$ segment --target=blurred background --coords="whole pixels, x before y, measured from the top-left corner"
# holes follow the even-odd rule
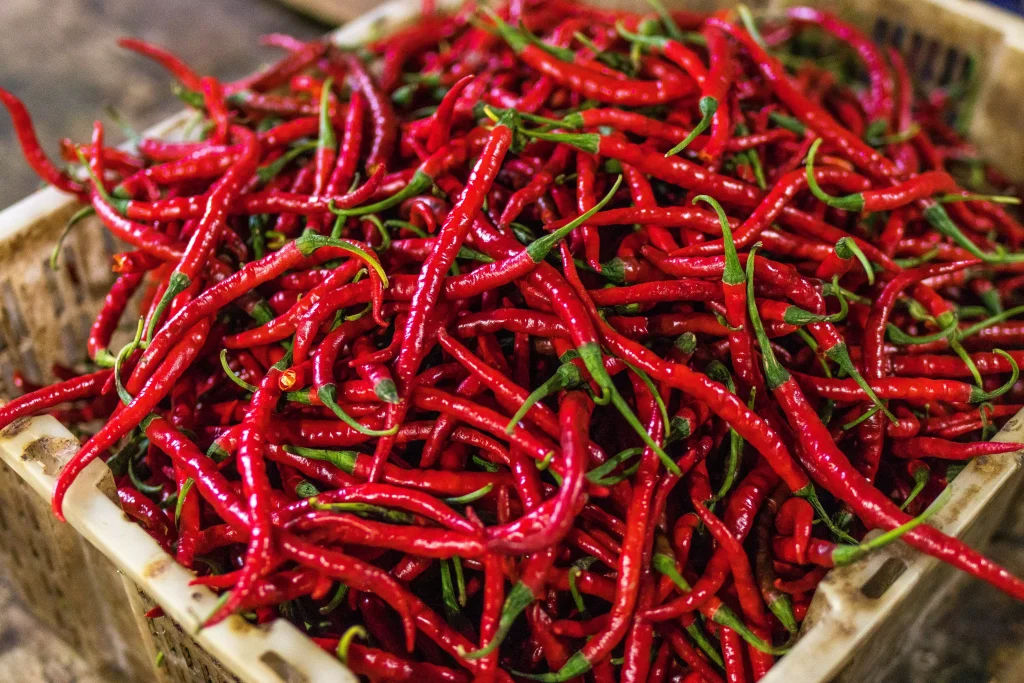
[[[198,71],[227,79],[238,77],[273,59],[279,51],[260,45],[260,36],[274,31],[305,39],[320,35],[341,21],[377,4],[375,0],[288,0],[288,4],[257,0],[0,0],[0,25],[5,30],[0,45],[0,85],[22,97],[33,116],[44,148],[54,156],[59,138],[88,139],[95,117],[111,122],[104,109],[112,106],[134,127],[143,129],[182,108],[170,91],[170,79],[158,66],[115,45],[119,36],[137,36],[171,49]],[[914,646],[895,657],[886,680],[914,683],[970,683],[1024,681],[1024,609],[981,582],[960,580],[933,596],[933,602],[943,605],[927,622],[915,625]],[[100,683],[101,679],[89,671],[73,651],[42,628],[13,595],[0,566],[0,681],[17,680],[22,683]],[[38,180],[23,162],[7,118],[0,114],[0,207],[8,206],[38,188]],[[1012,510],[990,545],[988,555],[1020,574],[1024,573],[1024,509]],[[1001,0],[997,4],[1020,12],[1022,3],[1017,0]],[[119,136],[115,126],[107,126],[111,137]],[[18,672],[17,679],[6,678],[10,672]]]
[[[280,51],[260,45],[259,36],[276,31],[306,39],[324,33],[330,26],[270,0],[150,0],[131,2],[116,0],[0,0],[0,24],[4,32],[0,47],[0,85],[21,96],[35,120],[39,137],[49,154],[55,155],[59,138],[88,139],[94,118],[101,117],[109,124],[104,108],[112,105],[136,128],[145,128],[182,108],[170,90],[170,78],[157,64],[118,47],[115,41],[121,36],[135,36],[170,48],[198,71],[230,80],[249,72],[280,55]],[[6,207],[39,187],[37,178],[21,159],[12,130],[5,118],[0,127],[0,148],[5,152],[0,159],[0,207]],[[322,4],[336,10],[357,10],[354,0],[331,0]],[[119,136],[116,126],[107,125],[110,135]]]

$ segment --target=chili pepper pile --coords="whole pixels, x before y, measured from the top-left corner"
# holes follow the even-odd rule
[[[222,84],[155,46],[129,39],[121,44],[166,66],[193,115],[181,141],[132,136],[127,148],[108,147],[101,122],[88,143],[62,143],[63,168],[43,155],[21,102],[0,90],[29,162],[45,181],[76,196],[93,213],[127,247],[114,258],[116,278],[90,332],[83,368],[0,406],[0,425],[48,411],[89,437],[59,477],[52,504],[59,518],[69,484],[96,457],[113,469],[124,509],[223,599],[206,626],[237,613],[258,624],[285,616],[370,680],[757,680],[790,647],[826,569],[849,564],[896,538],[1023,599],[1024,581],[926,523],[953,477],[973,458],[1011,453],[1022,445],[987,441],[1024,403],[1017,365],[1024,360],[1024,228],[1013,215],[1014,188],[958,134],[954,117],[966,95],[954,87],[918,96],[899,52],[881,48],[835,16],[802,7],[758,26],[745,8],[713,14],[615,12],[550,0],[436,14],[358,49],[269,36],[287,55],[255,76]],[[112,347],[111,334],[140,310],[135,339]]]

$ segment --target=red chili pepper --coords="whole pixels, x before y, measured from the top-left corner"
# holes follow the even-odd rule
[[[117,42],[119,46],[137,53],[155,61],[162,66],[186,88],[195,91],[200,91],[202,88],[200,76],[179,58],[165,49],[140,39],[130,38],[120,38]]]
[[[89,357],[101,366],[112,367],[115,359],[108,349],[111,336],[121,319],[130,299],[136,291],[144,276],[145,272],[132,272],[121,275],[111,287],[104,300],[103,306],[91,326],[86,346]]]
[[[132,487],[118,487],[118,496],[125,513],[139,521],[154,537],[165,551],[170,553],[176,539],[176,535],[170,521],[165,513],[151,500]]]
[[[455,82],[445,94],[431,119],[428,138],[426,144],[426,150],[432,154],[438,151],[447,144],[450,138],[456,104],[458,100],[469,84],[473,82],[474,76],[467,75]]]
[[[828,491],[849,505],[866,524],[894,529],[910,519],[853,469],[846,457],[835,445],[830,435],[816,414],[806,402],[792,377],[774,359],[768,343],[761,344],[765,362],[765,371],[768,387],[779,400],[793,428],[803,435],[805,446],[801,451],[806,466]],[[908,543],[1012,594],[1024,596],[1024,582],[1011,575],[1004,569],[970,549],[960,541],[949,537],[926,525],[907,531],[904,537]],[[750,314],[756,332],[760,326],[755,307],[750,307]],[[748,265],[748,288],[752,290],[753,268]]]
[[[403,401],[388,410],[388,424],[397,424],[405,414],[407,401],[412,388],[411,379],[417,372],[428,350],[428,324],[442,286],[444,276],[458,252],[512,142],[514,120],[510,117],[499,121],[492,131],[487,144],[471,174],[469,183],[447,217],[438,237],[439,243],[426,262],[418,277],[406,326],[403,342],[395,361],[395,377]],[[388,456],[391,444],[387,437],[379,441],[375,454],[375,465],[370,480],[375,481]]]
[[[568,532],[574,518],[586,501],[584,489],[587,458],[584,434],[594,405],[582,392],[568,392],[563,399],[559,411],[559,418],[562,438],[561,445],[563,480],[558,494],[509,525],[487,528],[488,548],[495,551],[524,553],[537,552],[546,547],[554,545]]]
[[[272,367],[264,377],[253,396],[252,407],[243,420],[236,460],[242,480],[244,494],[249,504],[249,536],[245,562],[242,572],[229,597],[218,609],[205,620],[204,626],[215,625],[234,612],[249,596],[257,580],[269,571],[275,551],[271,517],[270,484],[264,459],[265,440],[271,417],[281,392],[278,382],[280,371]]]
[[[576,158],[576,182],[577,208],[582,215],[594,208],[596,204],[595,188],[597,164],[596,157],[577,151]],[[602,267],[600,260],[600,243],[599,236],[592,227],[585,223],[579,226],[579,230],[584,247],[584,253],[588,265],[596,271],[601,273]]]
[[[955,460],[968,459],[984,455],[994,455],[1013,452],[1024,448],[1023,444],[1006,442],[980,442],[965,444],[932,437],[920,436],[897,441],[891,449],[894,456],[906,459],[930,458],[951,459]]]
[[[174,297],[187,289],[198,275],[220,239],[220,233],[227,229],[224,224],[229,206],[256,168],[259,151],[258,140],[247,128],[233,126],[232,133],[242,139],[243,151],[232,167],[214,185],[210,193],[205,213],[196,228],[175,271],[171,274],[168,287],[149,320],[147,339],[151,339],[159,325],[164,311]]]
[[[895,105],[894,98],[894,85],[884,57],[877,46],[857,29],[830,14],[809,8],[801,8],[788,9],[788,16],[798,21],[814,23],[841,40],[848,42],[858,54],[867,67],[870,84],[870,94],[865,103],[866,114],[874,121],[889,122],[892,117]]]
[[[530,42],[518,31],[499,19],[496,15],[492,15],[496,29],[501,37],[523,62],[540,73],[549,77],[559,84],[581,94],[588,99],[594,99],[600,102],[629,106],[646,106],[670,102],[691,93],[693,84],[687,81],[644,81],[609,77],[592,68],[562,61],[540,47]]]
[[[63,172],[56,168],[46,155],[39,142],[34,130],[31,118],[24,104],[15,95],[0,87],[0,100],[7,109],[12,121],[24,157],[29,165],[42,180],[63,191],[81,196],[85,194],[85,188],[70,178]]]
[[[199,353],[210,328],[209,320],[202,320],[189,331],[188,335],[171,350],[167,358],[123,410],[119,410],[68,462],[61,471],[56,482],[52,499],[52,505],[55,515],[63,522],[63,500],[70,486],[85,467],[139,424],[171,390],[175,383]]]
[[[344,54],[341,58],[350,78],[354,90],[358,91],[365,97],[372,116],[374,135],[366,162],[367,171],[372,174],[380,167],[388,163],[392,154],[397,131],[396,117],[388,97],[383,94],[358,58],[350,54]]]
[[[229,83],[225,89],[228,95],[246,89],[258,92],[271,90],[286,83],[294,74],[299,73],[322,56],[327,49],[327,45],[321,41],[315,40],[300,44],[290,51],[290,53],[274,64],[267,68],[248,77]]]

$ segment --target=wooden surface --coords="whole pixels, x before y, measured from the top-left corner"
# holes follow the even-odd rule
[[[304,39],[323,33],[327,27],[268,0],[0,0],[0,26],[4,32],[0,45],[0,85],[22,97],[36,121],[40,139],[49,153],[55,154],[60,137],[88,140],[94,118],[102,118],[114,140],[122,139],[103,109],[112,104],[137,128],[146,128],[182,108],[170,92],[170,79],[159,66],[116,45],[118,37],[135,36],[170,47],[198,71],[228,78],[240,76],[280,55],[280,51],[259,45],[259,36],[272,32],[288,33]],[[37,178],[23,163],[5,113],[0,112],[0,206],[7,206],[39,187]],[[340,6],[352,0],[337,0]]]
[[[87,139],[93,118],[111,103],[140,129],[181,108],[169,93],[169,81],[160,69],[116,47],[115,39],[123,34],[139,36],[169,46],[200,71],[235,77],[273,58],[276,52],[258,45],[259,34],[282,31],[305,38],[320,34],[328,27],[267,0],[137,0],[133,2],[91,0],[0,0],[0,24],[5,30],[0,46],[0,84],[22,96],[35,116],[41,137],[51,154],[60,136]],[[916,644],[909,652],[893,653],[894,667],[885,680],[903,683],[1024,682],[1024,608],[983,584],[963,578],[935,598],[943,605],[932,618],[917,626]],[[75,654],[32,618],[11,591],[0,566],[0,681],[31,683],[100,683]],[[0,206],[8,205],[35,189],[38,180],[23,164],[6,117],[0,114]],[[1008,516],[987,552],[1019,575],[1024,573],[1024,508],[1018,503]],[[281,0],[333,21],[362,12],[374,0]]]
[[[91,672],[73,650],[40,625],[24,608],[0,575],[0,680],[27,683],[103,683],[102,679]]]

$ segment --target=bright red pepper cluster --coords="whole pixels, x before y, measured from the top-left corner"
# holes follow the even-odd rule
[[[559,0],[435,15],[356,51],[271,36],[287,56],[253,77],[230,83],[200,76],[170,53],[136,40],[121,44],[165,65],[195,116],[183,141],[135,138],[129,148],[108,148],[99,122],[89,144],[62,143],[67,171],[45,158],[21,102],[0,90],[29,162],[45,181],[78,197],[129,250],[115,256],[116,279],[92,328],[85,366],[0,407],[0,426],[47,411],[71,425],[101,424],[59,477],[52,504],[58,517],[70,482],[97,456],[115,471],[124,509],[208,586],[226,591],[208,625],[237,612],[258,624],[286,616],[369,680],[540,680],[739,681],[759,679],[791,643],[826,568],[848,564],[896,538],[1024,599],[1024,582],[925,522],[968,460],[1022,447],[985,440],[1024,404],[1021,223],[1006,209],[1014,190],[949,124],[965,93],[948,90],[917,98],[904,61],[829,14],[801,7],[758,27],[744,10],[711,15],[611,12]],[[113,349],[110,336],[138,299],[141,316],[133,342]]]

